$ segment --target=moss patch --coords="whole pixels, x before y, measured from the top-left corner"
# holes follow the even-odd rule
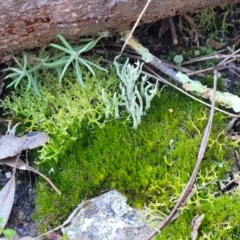
[[[127,196],[131,205],[137,207],[142,207],[147,203],[149,208],[158,212],[157,218],[161,219],[168,213],[175,203],[188,180],[194,167],[202,137],[208,118],[209,110],[172,89],[166,88],[153,100],[151,110],[136,130],[132,129],[128,119],[112,120],[104,125],[104,105],[100,94],[103,87],[113,91],[118,82],[116,75],[113,71],[109,74],[98,72],[96,76],[85,76],[87,86],[85,89],[75,84],[76,81],[70,73],[62,89],[56,89],[56,81],[53,76],[47,75],[48,81],[39,87],[43,97],[37,98],[26,92],[16,93],[12,96],[12,101],[6,100],[3,104],[13,116],[23,119],[27,128],[47,131],[51,135],[51,140],[40,152],[38,159],[40,170],[52,180],[62,192],[61,196],[56,195],[46,182],[40,179],[38,186],[37,209],[36,217],[41,224],[41,231],[60,225],[77,205],[85,198],[90,198],[106,190],[115,188]],[[162,232],[161,239],[185,239],[190,236],[192,219],[199,213],[205,213],[206,215],[201,227],[200,235],[213,234],[211,239],[220,239],[224,227],[229,226],[228,236],[237,236],[240,228],[236,228],[238,222],[239,194],[223,195],[219,192],[219,182],[225,179],[233,163],[229,156],[228,143],[224,131],[227,119],[221,113],[216,113],[208,148],[203,161],[195,188],[196,193],[182,209],[178,221],[166,227]],[[231,216],[224,215],[223,211],[228,212]]]

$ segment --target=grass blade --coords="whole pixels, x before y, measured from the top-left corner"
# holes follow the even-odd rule
[[[11,74],[6,75],[4,79],[12,78],[20,74],[17,73],[15,72],[13,73],[9,73]],[[10,68],[9,70],[11,70]]]
[[[70,44],[69,44],[61,34],[57,34],[58,37],[67,48],[69,51],[74,51]]]
[[[38,89],[37,84],[37,77],[38,76],[34,75],[32,81],[32,85],[33,91],[34,91],[36,95],[40,97],[41,95]]]
[[[64,47],[57,44],[50,44],[51,46],[58,49],[68,53],[71,54],[73,54],[71,53],[75,50],[70,50]]]
[[[78,60],[89,69],[94,76],[95,76],[95,74],[91,66],[87,63],[85,59],[78,57]]]
[[[93,40],[85,45],[84,44],[83,48],[78,51],[78,57],[81,53],[86,52],[92,49],[97,43],[100,38],[101,37],[98,38],[94,40]]]
[[[14,80],[9,84],[8,83],[7,88],[11,87],[13,84],[16,89],[16,87],[22,78],[24,76],[20,76]]]
[[[17,59],[18,58],[13,57],[13,58],[19,67],[22,69],[24,68]]]
[[[86,63],[87,62],[90,66],[91,65],[95,67],[100,70],[107,72],[108,72],[108,70],[104,68],[99,65],[92,62],[88,60],[84,59]]]
[[[28,62],[26,53],[23,53],[23,60],[24,62],[23,69],[26,70],[28,65]]]
[[[61,81],[67,69],[72,61],[72,59],[69,59],[67,63],[66,64],[63,69],[59,80]]]
[[[67,63],[69,59],[66,57],[62,59],[60,59],[57,61],[55,61],[51,63],[44,63],[43,65],[47,67],[56,67],[61,66]]]
[[[75,68],[77,76],[79,83],[83,86],[85,86],[85,84],[83,80],[81,70],[79,64],[77,60],[75,60]]]
[[[14,81],[15,82],[14,87],[16,89],[18,85],[23,78],[23,76],[21,76]]]
[[[31,87],[32,83],[33,80],[31,75],[29,74],[27,74],[27,76],[28,82],[26,91],[29,91]]]

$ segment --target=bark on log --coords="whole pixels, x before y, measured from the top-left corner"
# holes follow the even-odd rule
[[[95,35],[101,31],[118,32],[131,28],[148,0],[57,0],[53,1],[41,0],[4,0],[0,2],[0,62],[4,55],[10,55],[23,49],[42,46],[56,40],[56,33],[61,33],[67,39],[73,39],[85,35]],[[141,20],[141,24],[153,22],[159,19],[165,18],[179,13],[191,11],[196,9],[232,3],[240,2],[240,0],[152,0],[146,12]]]

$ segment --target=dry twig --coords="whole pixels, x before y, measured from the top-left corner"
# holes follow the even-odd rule
[[[125,47],[127,44],[132,35],[138,24],[140,20],[145,12],[151,1],[152,0],[148,0],[148,1],[142,11],[136,22],[133,27],[127,39],[126,39],[121,51],[121,53],[124,51]]]

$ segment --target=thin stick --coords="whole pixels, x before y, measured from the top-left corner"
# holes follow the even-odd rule
[[[209,60],[216,59],[221,59],[229,57],[229,55],[225,54],[219,54],[217,53],[213,55],[212,54],[210,55],[199,57],[193,58],[187,61],[182,62],[181,65],[185,65],[197,62]],[[238,60],[236,59],[240,57],[240,54],[237,54],[231,57],[235,59],[233,60]]]
[[[148,1],[142,11],[136,22],[133,27],[124,44],[122,48],[121,53],[123,52],[128,42],[137,26],[142,17],[145,12],[151,1],[152,0],[148,0]]]
[[[180,88],[171,83],[166,80],[149,68],[145,66],[148,70],[152,72],[154,74],[147,73],[149,72],[141,71],[141,72],[146,75],[152,78],[156,79],[156,80],[168,85],[176,89],[182,93],[196,101],[200,102],[202,104],[211,108],[211,105],[203,101],[192,95]],[[216,110],[222,113],[232,117],[240,117],[240,115],[234,114],[223,110],[217,107],[215,107],[215,111]]]
[[[226,62],[226,61],[233,57],[235,55],[240,52],[240,49],[239,49],[235,51],[227,57],[220,62],[217,66],[219,66],[227,63]]]

